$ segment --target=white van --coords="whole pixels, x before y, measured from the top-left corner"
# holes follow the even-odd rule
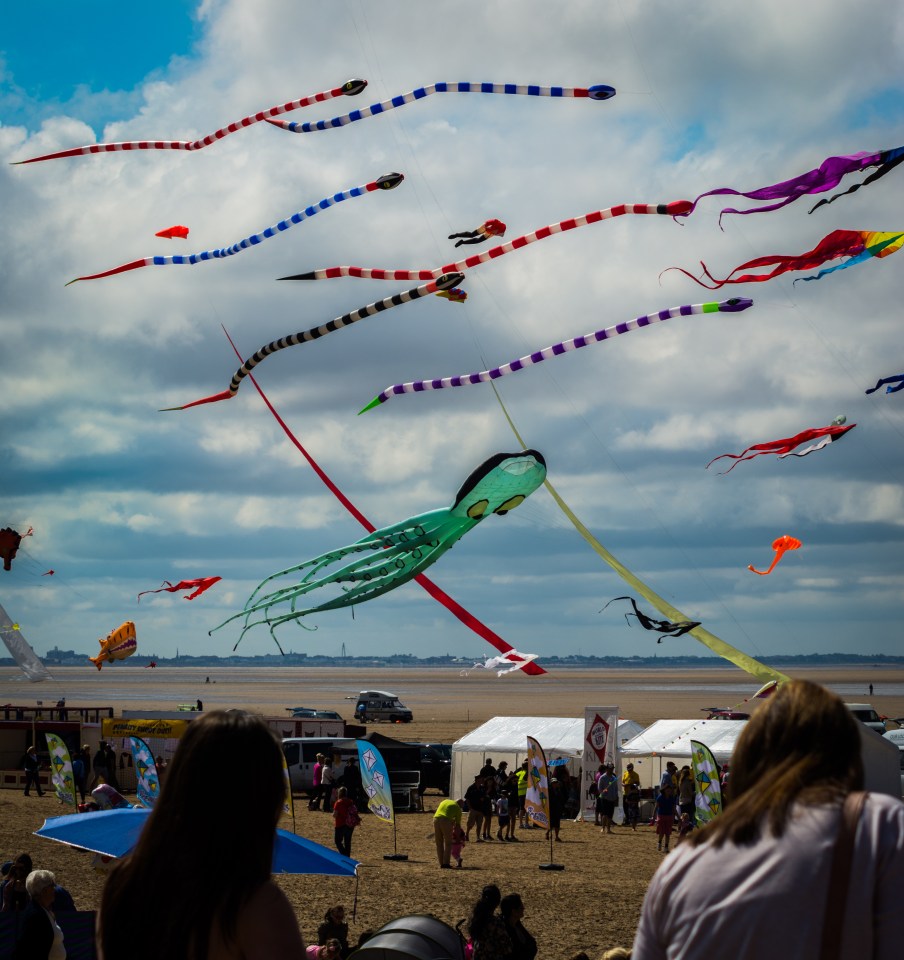
[[[901,767],[901,790],[902,798],[904,798],[904,728],[887,731],[883,736],[892,742],[899,748]]]
[[[410,723],[413,718],[412,711],[401,702],[396,694],[380,691],[360,691],[355,709],[355,719],[361,722],[385,720],[391,722],[397,722]]]
[[[885,724],[871,704],[861,703],[845,703],[849,710],[853,713],[854,717],[881,735],[885,735],[886,729]]]
[[[334,761],[333,770],[337,778],[344,772],[346,760],[350,757],[357,758],[358,754],[356,739],[312,737],[292,737],[281,740],[293,792],[303,792],[309,794],[313,786],[313,768],[317,761],[317,754],[321,753],[331,757]]]

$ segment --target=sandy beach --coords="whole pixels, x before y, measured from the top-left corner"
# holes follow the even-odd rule
[[[115,710],[168,709],[201,697],[206,709],[240,707],[273,716],[286,716],[285,707],[299,705],[335,709],[350,718],[353,705],[344,699],[365,688],[394,691],[414,712],[414,722],[401,728],[380,724],[380,731],[412,741],[452,742],[494,715],[580,716],[585,705],[618,705],[621,715],[645,724],[661,718],[697,718],[705,706],[736,706],[755,691],[758,684],[736,669],[634,671],[560,670],[547,677],[496,676],[477,669],[465,678],[455,670],[351,670],[141,669],[118,665],[99,674],[92,667],[55,669],[54,684],[25,684],[14,680],[15,670],[0,669],[0,703],[32,704],[65,696],[69,706],[112,706]],[[646,887],[661,858],[652,829],[644,825],[635,832],[620,827],[608,837],[590,824],[566,822],[552,858],[566,867],[555,873],[537,869],[550,860],[550,846],[539,830],[519,832],[520,843],[468,843],[462,871],[439,871],[433,846],[431,812],[442,797],[429,791],[424,813],[398,814],[395,839],[391,827],[369,816],[355,832],[351,854],[362,862],[357,890],[357,917],[351,924],[351,938],[405,913],[430,912],[453,925],[466,915],[484,883],[497,882],[503,893],[520,892],[526,905],[525,925],[537,936],[543,960],[566,960],[582,949],[593,956],[616,944],[630,945]],[[96,909],[105,880],[91,869],[91,856],[31,835],[46,818],[62,812],[53,795],[25,797],[14,789],[0,791],[0,859],[28,850],[38,866],[52,870],[73,895],[79,909]],[[801,671],[800,675],[825,684],[851,702],[871,702],[882,715],[904,717],[904,669],[841,669]],[[351,909],[356,896],[355,880],[283,876],[277,879],[293,903],[306,938],[312,938],[326,908],[341,901]],[[309,810],[303,800],[296,803],[296,832],[332,847],[332,818]],[[252,788],[237,770],[233,781],[213,788],[207,802],[242,802],[243,793]],[[403,862],[383,860],[395,847],[410,858]]]

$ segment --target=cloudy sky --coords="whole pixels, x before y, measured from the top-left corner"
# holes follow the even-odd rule
[[[288,442],[248,382],[233,401],[170,414],[157,411],[223,390],[238,364],[221,328],[225,326],[245,356],[270,340],[323,322],[416,284],[351,279],[276,284],[282,275],[338,264],[431,268],[455,258],[447,234],[501,218],[510,238],[564,218],[623,203],[659,203],[722,186],[751,189],[815,168],[825,157],[904,144],[904,14],[900,5],[838,0],[752,0],[746,4],[504,0],[453,4],[212,0],[145,7],[96,2],[73,5],[35,1],[0,14],[0,247],[0,526],[35,527],[9,573],[0,572],[0,599],[40,655],[55,645],[90,652],[109,629],[134,618],[143,652],[229,652],[239,633],[232,626],[207,637],[268,574],[358,538],[363,533]],[[747,653],[900,653],[904,576],[904,394],[863,394],[880,377],[904,372],[899,261],[896,256],[794,287],[789,276],[712,295],[667,266],[707,263],[716,275],[763,254],[804,252],[834,229],[892,230],[904,227],[901,171],[808,217],[805,200],[775,213],[718,220],[719,197],[704,201],[690,219],[624,217],[551,238],[471,271],[464,305],[427,297],[271,358],[257,369],[263,389],[312,455],[377,526],[448,504],[464,478],[489,455],[518,448],[489,386],[397,398],[360,418],[355,413],[387,384],[492,367],[551,343],[672,306],[744,294],[756,302],[746,313],[677,318],[503,379],[498,389],[527,442],[544,453],[552,482],[599,540],[674,605]],[[481,523],[430,571],[433,580],[521,651],[542,654],[709,654],[690,637],[661,644],[605,602],[629,590],[589,549],[542,488],[513,513]],[[368,80],[366,92],[289,115],[322,120],[441,79],[617,88],[612,101],[441,94],[341,129],[299,136],[259,123],[199,152],[113,153],[13,167],[12,161],[98,141],[197,138],[266,107],[337,86],[353,76]],[[413,584],[357,608],[309,617],[312,633],[287,624],[279,636],[290,651],[482,655],[492,650]],[[159,267],[65,287],[66,281],[142,257],[222,248],[326,197],[395,170],[406,175],[400,188],[348,201],[226,261]],[[829,423],[841,413],[858,426],[842,442],[805,459],[761,457],[724,476],[704,468],[712,456]],[[137,593],[177,579],[219,575],[224,580],[192,603],[166,593],[136,601]],[[788,533],[804,543],[766,578],[745,569],[770,564],[772,540]],[[276,650],[265,627],[241,641],[247,654]],[[189,240],[163,241],[153,234],[176,223],[190,226]]]

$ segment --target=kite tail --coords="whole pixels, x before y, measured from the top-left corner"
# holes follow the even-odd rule
[[[759,575],[764,576],[770,574],[772,572],[783,555],[784,551],[779,552],[777,551],[768,569],[764,571],[756,570],[753,565],[748,565],[747,569]]]
[[[696,283],[706,289],[715,290],[722,286],[725,281],[721,282],[715,281],[715,286],[710,286],[705,283],[688,271],[679,267],[669,267],[660,272],[659,277],[660,282],[665,272],[676,271],[683,274],[691,279]],[[710,277],[704,263],[700,261],[705,275]],[[709,279],[715,279],[711,277]]]
[[[235,395],[228,390],[220,393],[188,403],[184,405],[170,408],[160,408],[157,412],[164,412],[181,411],[196,406],[230,399]]]
[[[90,280],[103,278],[141,268],[148,266],[153,262],[153,258],[144,258],[139,260],[133,261],[94,275],[88,275],[75,278],[64,285],[67,286],[83,280]]]
[[[894,169],[904,161],[904,147],[900,147],[893,150],[880,152],[882,162],[877,170],[860,183],[853,185],[846,190],[838,193],[829,198],[823,198],[808,211],[811,214],[820,207],[831,203],[843,196],[854,193],[862,187],[870,184],[880,179]]]

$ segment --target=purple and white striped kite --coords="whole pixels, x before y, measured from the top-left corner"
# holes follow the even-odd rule
[[[278,105],[248,116],[195,141],[173,141],[151,140],[94,144],[70,149],[16,162],[16,165],[34,163],[48,160],[100,153],[141,150],[168,150],[197,151],[239,130],[264,120],[304,107],[329,100],[339,96],[353,96],[361,93],[367,87],[367,80],[351,79],[339,87]]]
[[[307,219],[337,203],[352,197],[356,197],[378,190],[391,190],[400,184],[404,178],[403,174],[392,172],[364,185],[358,186],[321,200],[316,204],[296,213],[259,233],[237,242],[229,247],[188,255],[152,256],[129,262],[97,274],[79,277],[67,282],[67,286],[78,281],[98,279],[126,272],[148,266],[183,265],[193,265],[207,260],[228,258]]]
[[[267,120],[273,125],[294,133],[307,133],[337,128],[394,109],[436,93],[481,93],[561,98],[587,98],[599,101],[608,100],[615,96],[616,90],[611,86],[600,84],[585,88],[566,88],[568,87],[468,82],[437,82],[371,105],[366,108],[328,120],[300,123],[292,121]]]
[[[479,253],[434,269],[388,269],[339,266],[319,269],[300,274],[279,278],[281,280],[315,280],[348,277],[387,280],[428,280],[450,272],[460,272],[501,256],[553,235],[590,224],[625,215],[666,215],[675,217],[684,213],[691,205],[690,201],[680,200],[662,204],[624,204],[596,211],[548,225]]]
[[[178,407],[164,408],[161,412],[182,410],[196,406],[231,399],[237,393],[242,382],[258,364],[272,354],[288,347],[315,340],[358,321],[396,306],[454,287],[463,279],[462,275],[453,273],[431,281],[413,289],[401,292],[353,311],[317,327],[281,338],[260,348],[236,371],[227,390],[222,392]]]
[[[473,373],[439,379],[413,381],[389,386],[379,394],[360,411],[359,415],[376,407],[397,395],[466,386],[494,380],[545,360],[673,317],[718,312],[736,313],[751,307],[754,301],[747,298],[733,298],[725,301],[686,305],[667,309],[566,341],[557,343],[498,367]]]

